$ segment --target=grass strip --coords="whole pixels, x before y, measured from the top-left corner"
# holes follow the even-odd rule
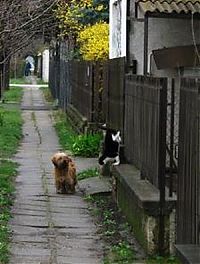
[[[10,83],[13,84],[26,84],[27,82],[26,78],[24,77],[20,78],[16,78],[18,79],[12,78],[10,79]]]
[[[23,89],[20,87],[10,87],[10,89],[4,92],[3,97],[5,103],[9,102],[13,102],[20,103],[21,101],[21,100],[23,93]]]
[[[14,180],[17,173],[17,169],[18,165],[15,163],[11,161],[5,160],[0,160],[0,263],[4,264],[8,263],[9,259],[9,236],[10,232],[8,224],[10,217],[11,217],[10,212],[10,206],[12,205],[13,201],[13,194],[15,189],[14,186]]]
[[[0,158],[8,158],[16,152],[19,143],[22,136],[22,128],[21,130],[22,124],[22,120],[20,112],[20,110],[15,109],[9,110],[2,107],[0,107]]]
[[[10,207],[13,203],[14,197],[15,186],[14,182],[17,171],[18,164],[12,161],[11,158],[14,153],[16,153],[18,146],[22,137],[22,123],[23,123],[20,110],[15,105],[11,107],[10,101],[20,103],[22,96],[22,88],[12,88],[9,90],[4,92],[4,100],[6,104],[1,103],[0,108],[0,263],[5,264],[9,263],[9,238],[10,232],[8,223],[11,216]]]

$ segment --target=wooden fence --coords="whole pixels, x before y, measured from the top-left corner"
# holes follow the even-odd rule
[[[179,171],[178,184],[178,203],[177,210],[178,214],[177,237],[177,243],[188,243],[199,244],[200,202],[200,181],[199,177],[200,173],[200,86],[199,81],[185,79],[181,81],[179,140],[173,142],[174,134],[174,115],[178,113],[175,109],[170,111],[170,133],[168,130],[167,143],[166,145],[166,122],[167,108],[171,107],[175,104],[173,95],[167,103],[167,81],[163,78],[153,78],[141,76],[126,75],[124,58],[110,60],[104,64],[68,61],[62,58],[56,48],[55,54],[51,56],[50,65],[50,86],[53,96],[58,99],[60,105],[64,110],[68,104],[72,104],[83,116],[87,117],[89,122],[106,122],[109,127],[121,130],[123,138],[125,157],[127,161],[133,164],[140,169],[142,178],[146,178],[161,190],[161,201],[164,202],[165,188],[166,150],[173,155],[167,163],[167,170],[170,163],[173,167],[171,171],[173,175],[175,165],[174,156],[175,148],[173,147],[174,143],[179,144],[178,173]],[[65,74],[65,81],[59,79],[64,76]]]
[[[111,60],[110,60],[105,63],[103,67],[103,110],[105,121],[108,127],[114,128],[115,129],[120,130],[123,138],[124,134],[124,109],[125,83],[125,59],[123,58],[119,58]]]
[[[69,62],[70,78],[70,84],[72,88],[71,93],[71,104],[84,116],[91,122],[93,121],[93,87],[92,82],[93,82],[92,78],[93,76],[92,69],[92,63],[71,61],[73,62]]]
[[[167,80],[162,78],[153,78],[142,76],[136,76],[130,75],[126,76],[125,95],[125,130],[126,132],[124,136],[125,150],[125,156],[127,161],[135,165],[141,172],[141,177],[147,179],[156,186],[159,187],[159,179],[165,172],[166,146],[166,123],[167,101]],[[161,170],[161,165],[162,167],[162,173]]]
[[[177,244],[200,244],[200,232],[199,228],[200,220],[200,81],[195,79],[182,79],[181,83],[180,98],[180,114],[179,137],[179,148],[178,171],[178,189],[177,218]]]
[[[50,51],[50,63],[49,86],[51,91],[54,98],[58,100],[58,104],[65,112],[69,105],[73,105],[73,106],[82,116],[86,118],[89,123],[92,122],[104,122],[102,111],[102,106],[103,76],[102,63],[93,62],[77,61],[74,60],[68,61],[65,56],[65,48],[62,43],[62,45],[56,47]]]
[[[52,95],[54,99],[60,99],[60,59],[58,46],[56,46],[55,49],[50,49],[50,58],[49,75],[49,87],[51,91]]]
[[[63,62],[60,58],[52,60],[52,66],[50,69],[50,81],[53,87],[52,89],[54,96],[58,99],[60,107],[64,108],[64,105],[70,104],[82,114],[89,122],[106,123],[108,127],[120,130],[125,148],[125,159],[136,166],[140,169],[142,178],[146,178],[158,187],[159,183],[160,165],[166,157],[165,155],[166,141],[166,80],[162,79],[132,76],[125,77],[125,59],[122,58],[110,60],[102,65],[101,63],[73,61]],[[63,74],[67,75],[67,81],[58,80]],[[56,74],[51,74],[54,67]],[[54,88],[55,85],[60,88]]]

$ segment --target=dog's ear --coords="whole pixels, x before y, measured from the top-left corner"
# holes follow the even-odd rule
[[[54,155],[51,160],[55,167],[57,167],[57,160],[55,156],[56,155]]]

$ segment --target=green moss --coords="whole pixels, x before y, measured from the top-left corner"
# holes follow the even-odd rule
[[[117,186],[118,200],[119,206],[122,211],[126,216],[129,223],[133,228],[133,231],[139,243],[141,244],[143,248],[147,250],[147,241],[145,236],[144,227],[144,221],[145,223],[147,217],[144,213],[142,209],[140,209],[134,205],[134,198],[131,192],[129,192],[126,188],[125,192],[124,188],[121,183],[117,182]]]

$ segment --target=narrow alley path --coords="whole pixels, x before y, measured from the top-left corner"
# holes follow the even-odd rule
[[[23,129],[24,138],[15,159],[20,164],[19,171],[19,175],[16,180],[16,199],[12,209],[13,217],[10,222],[10,226],[12,231],[11,255],[10,264],[73,264],[89,264],[102,263],[103,251],[102,243],[96,233],[96,227],[88,211],[86,203],[79,192],[74,195],[57,195],[55,191],[53,172],[53,167],[51,163],[51,156],[60,149],[57,137],[52,124],[51,112],[46,109],[42,93],[36,86],[24,88],[24,95],[22,104],[24,124]],[[94,160],[90,159],[76,159],[77,167],[79,171],[95,165]]]

